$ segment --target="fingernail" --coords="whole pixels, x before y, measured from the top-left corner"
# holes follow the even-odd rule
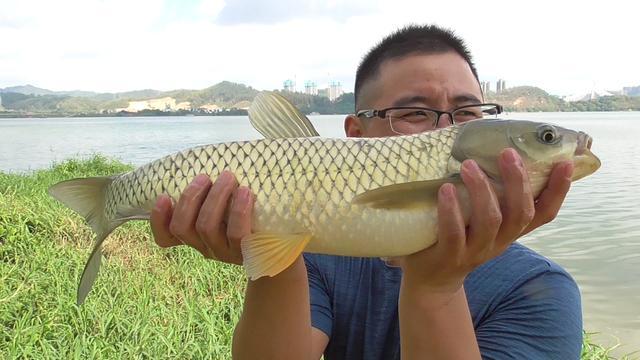
[[[241,187],[237,189],[237,190],[235,198],[235,206],[236,206],[240,209],[244,209],[248,206],[251,194],[250,190],[245,187]]]
[[[210,181],[209,177],[207,175],[199,174],[201,175],[197,175],[192,182],[192,184],[202,187],[207,186]]]
[[[473,173],[479,173],[480,171],[480,169],[476,162],[472,160],[465,160],[463,164],[467,171]]]
[[[504,150],[504,158],[508,164],[520,164],[520,162],[517,156],[517,154],[515,150],[511,148],[508,148]]]
[[[566,164],[564,168],[564,174],[566,178],[571,178],[573,173],[574,168],[574,164],[571,162],[570,162]]]
[[[233,177],[230,172],[226,171],[224,171],[218,176],[220,177],[215,181],[220,183],[218,184],[225,185],[231,182],[233,178]]]
[[[445,200],[450,201],[454,199],[455,193],[455,188],[453,185],[449,184],[443,184],[440,188],[440,192],[442,196],[443,196]]]
[[[157,199],[156,198],[155,210],[160,211],[161,211],[168,206],[167,204],[169,200],[168,201],[168,196],[164,194],[160,194],[162,195],[159,195]]]

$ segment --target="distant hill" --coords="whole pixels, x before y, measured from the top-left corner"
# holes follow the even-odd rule
[[[17,86],[9,87],[2,89],[0,89],[0,93],[15,93],[27,95],[50,95],[55,93],[50,90],[39,88],[32,85],[24,85],[22,86]]]
[[[496,102],[504,106],[507,111],[559,111],[563,106],[564,101],[558,97],[549,94],[545,91],[539,88],[530,86],[520,86],[504,90],[500,93],[491,92],[485,95],[488,101],[492,102]]]
[[[633,97],[620,95],[606,96],[600,96],[593,100],[573,101],[566,101],[557,96],[551,95],[539,88],[528,86],[521,86],[504,90],[500,93],[491,92],[485,96],[488,102],[496,102],[504,106],[507,111],[521,112],[558,111],[640,111],[640,97]]]
[[[63,91],[57,92],[39,88],[31,85],[12,87],[0,90],[1,100],[0,106],[4,106],[5,116],[18,116],[22,114],[33,116],[111,115],[116,114],[135,115],[155,115],[165,113],[226,114],[231,112],[243,114],[259,91],[249,86],[228,81],[224,81],[210,87],[199,90],[183,90],[161,91],[149,89],[117,93],[103,93],[72,91]],[[353,94],[345,94],[334,102],[325,97],[298,93],[282,92],[284,96],[288,98],[304,112],[311,113],[331,114],[352,112],[354,107]]]
[[[198,90],[183,89],[167,91],[148,89],[116,93],[99,93],[87,91],[53,91],[36,87],[32,85],[16,86],[0,89],[0,116],[109,116],[120,115],[127,116],[172,114],[176,115],[193,114],[211,114],[215,115],[234,114],[246,114],[246,110],[258,91],[252,87],[228,81],[224,81],[207,88]],[[566,101],[539,88],[528,86],[520,86],[504,90],[500,93],[490,92],[485,95],[487,101],[500,103],[509,111],[622,111],[633,110],[640,111],[640,98],[620,95],[604,96],[589,101]],[[333,102],[322,96],[276,90],[286,97],[304,113],[335,114],[345,114],[354,112],[355,102],[354,93],[345,93]]]
[[[202,106],[208,104],[214,104],[223,107],[229,108],[242,101],[252,101],[259,91],[247,86],[227,81],[223,81],[213,86],[200,90],[176,90],[163,93],[162,96],[167,96],[175,98],[177,102],[190,102],[192,106]]]

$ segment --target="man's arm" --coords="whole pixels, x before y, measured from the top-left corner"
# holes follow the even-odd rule
[[[235,329],[232,354],[234,359],[308,359],[311,351],[311,331],[308,284],[306,270],[302,257],[298,257],[294,264],[284,271],[273,278],[265,277],[248,283],[242,316]]]
[[[320,359],[328,342],[327,336],[310,325],[309,291],[306,268],[300,256],[292,266],[276,276],[248,282],[243,312],[234,332],[232,351],[234,359]],[[242,264],[240,240],[251,233],[251,223],[254,198],[248,188],[238,188],[234,175],[225,171],[213,185],[207,176],[200,175],[186,188],[174,208],[169,198],[164,196],[159,199],[151,215],[151,225],[156,243],[162,247],[186,245],[194,248],[208,258],[236,264]]]
[[[443,185],[438,194],[438,244],[400,260],[403,274],[399,303],[401,350],[403,359],[421,359],[426,354],[438,358],[449,358],[480,359],[480,352],[462,284],[466,276],[478,266],[499,255],[522,234],[554,218],[569,188],[572,169],[572,164],[561,164],[554,169],[547,187],[536,206],[533,200],[527,175],[519,157],[515,151],[508,149],[502,153],[499,163],[504,182],[504,201],[500,204],[486,177],[473,162],[465,160],[461,174],[471,201],[471,215],[467,229],[456,195],[455,187],[449,184]]]

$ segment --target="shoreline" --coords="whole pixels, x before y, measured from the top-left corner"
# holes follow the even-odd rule
[[[157,117],[214,117],[237,116],[248,116],[247,111],[239,111],[237,112],[197,113],[173,113],[162,112],[144,113],[140,114],[136,113],[118,114],[103,114],[99,113],[95,114],[18,114],[4,113],[0,112],[0,119],[53,119],[76,118],[134,118]],[[610,110],[588,111],[566,111],[558,110],[556,111],[505,111],[503,114],[507,115],[513,113],[567,113],[573,114],[578,113],[640,113],[640,110]],[[341,116],[345,116],[350,114],[326,113],[315,113],[311,114],[304,114],[307,116],[328,115]]]

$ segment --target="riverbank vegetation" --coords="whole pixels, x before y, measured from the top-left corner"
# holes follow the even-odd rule
[[[2,90],[0,94],[0,117],[9,117],[126,116],[237,115],[246,115],[246,107],[259,91],[246,85],[224,81],[210,87],[199,90],[175,90],[171,91],[143,90],[118,93],[98,93],[74,91],[70,92],[55,92],[30,86],[26,86]],[[485,96],[486,102],[497,102],[503,105],[507,111],[521,112],[558,111],[640,111],[640,96],[628,96],[620,95],[599,97],[589,100],[570,102],[536,87],[520,86],[503,90],[499,93],[489,91]],[[305,114],[344,114],[353,113],[355,108],[354,93],[344,93],[332,101],[326,96],[308,94],[301,92],[280,91]],[[135,106],[130,105],[135,102]]]
[[[75,304],[77,282],[91,248],[92,234],[81,218],[48,196],[45,189],[56,182],[76,177],[110,175],[129,170],[129,166],[97,156],[86,160],[69,160],[50,169],[22,175],[0,173],[0,358],[85,358],[100,359],[123,358],[150,358],[157,359],[180,358],[229,359],[233,327],[240,317],[245,285],[244,275],[239,267],[206,260],[196,252],[184,247],[162,250],[153,243],[147,223],[141,222],[129,223],[115,231],[106,242],[104,249],[105,256],[100,275],[85,304],[79,308]],[[610,350],[595,344],[586,336],[582,359],[610,359]]]

